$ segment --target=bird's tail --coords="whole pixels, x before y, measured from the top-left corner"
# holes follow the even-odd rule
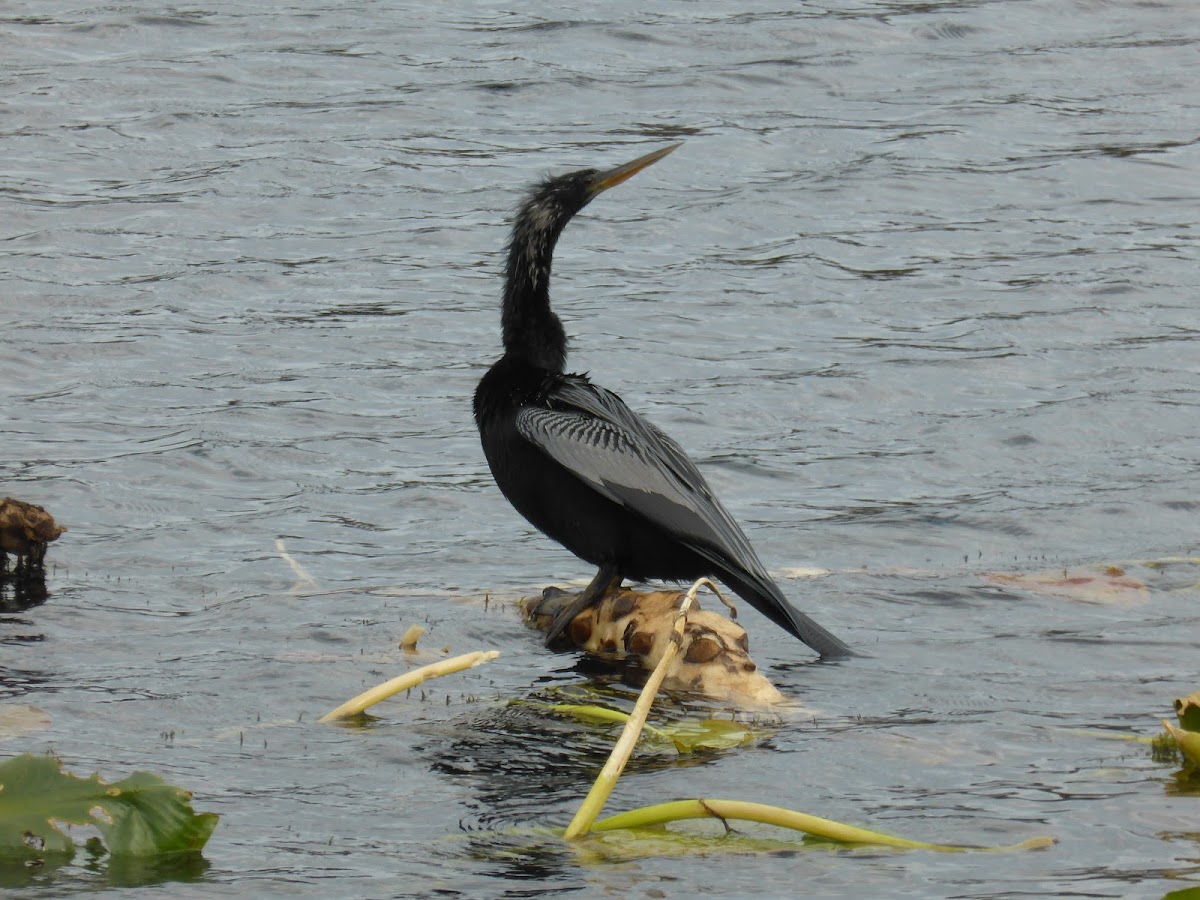
[[[741,574],[722,572],[720,577],[741,597],[774,622],[792,634],[824,658],[842,657],[857,655],[846,644],[805,614],[796,609],[769,578],[747,577],[745,573]]]

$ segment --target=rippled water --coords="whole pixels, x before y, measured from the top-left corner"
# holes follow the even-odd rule
[[[0,690],[53,716],[51,730],[5,743],[5,751],[53,751],[77,772],[153,769],[195,791],[197,807],[223,814],[200,867],[145,874],[76,865],[27,875],[23,895],[91,891],[146,880],[164,894],[351,896],[709,895],[1018,896],[1155,897],[1198,880],[1197,802],[1143,748],[1076,731],[1152,734],[1174,697],[1197,689],[1195,567],[1136,562],[1196,553],[1200,484],[1200,323],[1196,311],[1200,26],[1193,4],[1062,2],[595,3],[539,13],[475,2],[444,9],[393,3],[210,4],[188,9],[15,0],[0,13],[3,161],[0,167],[0,492],[46,505],[71,531],[51,549],[50,600],[0,619]],[[592,573],[523,524],[492,485],[469,416],[473,384],[498,353],[498,273],[506,219],[525,183],[549,171],[613,164],[682,138],[678,153],[592,205],[561,242],[554,292],[575,344],[571,364],[617,391],[687,446],[797,604],[870,656],[815,666],[797,643],[746,610],[755,656],[782,688],[821,711],[755,746],[679,766],[660,756],[634,762],[612,807],[699,795],[765,800],[922,839],[1001,844],[1052,833],[1054,850],[1013,856],[829,851],[589,864],[552,844],[531,848],[519,829],[568,821],[611,736],[504,703],[586,679],[571,656],[548,654],[503,599]],[[501,660],[388,706],[370,729],[318,728],[312,720],[341,700],[405,667],[394,641],[411,622],[426,624],[428,649],[498,647]],[[1150,585],[1133,603],[1085,604],[989,580],[987,575],[1115,563]],[[820,581],[786,577],[802,565],[830,570]]]

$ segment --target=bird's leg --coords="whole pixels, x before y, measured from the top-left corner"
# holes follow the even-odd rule
[[[557,615],[548,630],[545,645],[549,647],[569,625],[579,613],[598,602],[608,591],[620,585],[623,576],[617,567],[609,564],[604,564],[600,568],[594,578],[569,606]]]

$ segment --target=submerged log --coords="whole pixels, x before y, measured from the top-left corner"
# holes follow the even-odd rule
[[[786,698],[760,673],[748,653],[749,640],[744,628],[722,615],[693,606],[688,615],[682,646],[664,681],[663,689],[694,693],[747,708],[760,708],[786,702]],[[673,622],[684,591],[641,592],[621,587],[605,595],[599,604],[578,614],[563,634],[573,645],[600,658],[633,661],[648,672],[657,665],[670,639]],[[556,613],[566,607],[577,596],[553,587],[547,588],[540,599],[526,601],[524,608],[528,621],[541,630],[547,630]]]
[[[47,544],[57,539],[66,529],[56,523],[53,517],[43,507],[7,497],[0,500],[0,578],[6,577],[18,580],[38,578],[44,576],[44,562]],[[10,567],[9,554],[15,555],[15,561]]]

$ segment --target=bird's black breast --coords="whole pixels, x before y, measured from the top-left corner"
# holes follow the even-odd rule
[[[542,532],[588,562],[598,565],[628,560],[635,535],[626,513],[610,500],[602,496],[524,435],[517,423],[520,417],[534,411],[549,411],[554,387],[566,378],[586,383],[582,376],[566,376],[502,358],[484,377],[476,390],[474,408],[482,446],[497,486],[518,512]]]
[[[473,405],[475,419],[486,449],[489,431],[495,431],[501,423],[515,416],[520,409],[533,405],[544,404],[548,392],[557,376],[548,370],[512,359],[506,356],[493,365],[480,381],[475,392]]]
[[[614,394],[590,383],[585,376],[559,374],[503,359],[481,381],[474,401],[483,447],[498,486],[515,508],[538,529],[594,565],[611,564],[633,578],[689,579],[712,572],[711,556],[735,560],[755,571],[761,566],[740,530],[712,495],[705,480],[678,445],[631,410]]]

